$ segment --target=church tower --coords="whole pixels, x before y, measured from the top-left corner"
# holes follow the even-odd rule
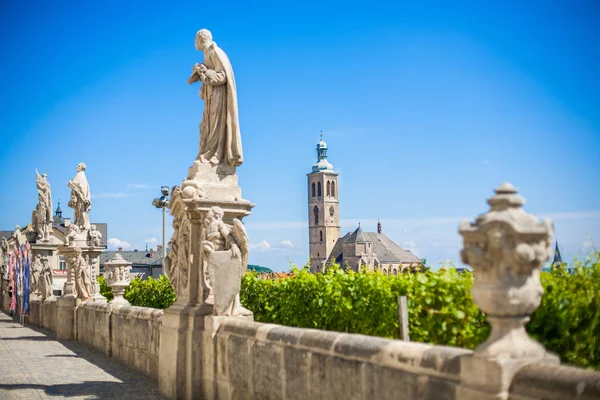
[[[318,160],[312,167],[312,172],[308,174],[308,204],[310,263],[312,272],[322,272],[326,262],[340,236],[338,173],[333,170],[333,166],[327,160],[327,146],[322,137],[317,145]]]

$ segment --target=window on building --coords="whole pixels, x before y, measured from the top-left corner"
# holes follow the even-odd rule
[[[319,219],[318,214],[319,214],[319,210],[317,206],[316,205],[313,209],[314,219],[314,223],[317,224],[319,223]]]
[[[331,190],[330,192],[331,186],[331,185],[330,181],[327,181],[326,191],[326,195],[329,197],[331,194]]]
[[[312,197],[315,197],[316,193],[315,188],[315,184],[313,181],[312,186]]]
[[[335,216],[334,215],[334,207],[332,206],[330,206],[329,211],[331,217]]]
[[[63,256],[60,256],[59,259],[59,269],[62,270],[66,270],[66,264],[65,260]]]
[[[321,184],[322,183],[318,182],[317,189],[317,196],[320,197],[322,196],[322,193]]]
[[[331,196],[334,197],[336,196],[335,191],[335,181],[332,181],[331,184]]]
[[[320,241],[323,242],[323,233],[324,232],[320,231]]]

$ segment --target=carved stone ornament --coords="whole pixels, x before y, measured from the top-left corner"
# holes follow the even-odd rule
[[[233,218],[233,225],[229,225],[223,222],[224,211],[219,207],[214,205],[208,212],[204,221],[205,235],[202,245],[205,264],[202,268],[209,273],[210,283],[214,297],[213,315],[222,316],[248,316],[253,314],[241,305],[239,296],[241,279],[246,270],[249,248],[249,240],[243,223],[237,218]]]
[[[485,313],[492,328],[490,338],[476,349],[475,356],[489,358],[503,357],[536,359],[545,357],[547,353],[543,346],[529,337],[524,328],[531,315],[539,306],[543,292],[540,277],[541,266],[551,257],[551,242],[553,234],[553,226],[551,220],[540,222],[537,217],[528,214],[521,208],[525,201],[511,184],[505,183],[495,190],[496,195],[487,200],[491,207],[490,211],[477,217],[474,223],[463,221],[460,226],[459,231],[463,238],[464,245],[461,256],[463,262],[472,266],[474,271],[473,299],[479,308]]]
[[[113,299],[108,303],[115,305],[129,305],[130,303],[123,297],[126,289],[130,284],[130,280],[129,273],[131,269],[131,263],[124,260],[120,254],[116,253],[109,261],[104,264],[104,274],[107,285],[110,287],[113,294]]]

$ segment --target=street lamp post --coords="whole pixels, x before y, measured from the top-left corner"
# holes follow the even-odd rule
[[[162,195],[160,198],[156,198],[152,201],[152,205],[153,205],[157,208],[162,208],[162,256],[163,274],[164,272],[165,263],[166,255],[166,209],[168,206],[169,200],[168,196],[169,192],[169,186],[161,186],[161,191]]]

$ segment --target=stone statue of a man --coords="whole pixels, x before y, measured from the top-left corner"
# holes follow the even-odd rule
[[[36,168],[36,187],[38,191],[38,204],[32,215],[32,222],[33,228],[37,235],[37,237],[43,241],[48,241],[52,227],[52,201],[50,184],[48,183],[46,173],[40,175]]]
[[[91,198],[89,186],[85,175],[86,165],[83,163],[79,163],[76,168],[77,172],[76,176],[72,180],[67,183],[71,190],[70,200],[68,206],[74,209],[74,219],[73,223],[82,230],[86,230],[90,228],[89,219],[89,212],[91,208]]]
[[[195,45],[196,49],[204,53],[204,63],[196,63],[192,68],[192,74],[188,80],[188,84],[201,81],[200,98],[204,100],[204,109],[200,126],[200,144],[197,159],[202,163],[208,163],[212,165],[225,164],[234,167],[241,165],[243,161],[241,138],[239,126],[237,96],[235,81],[231,64],[226,54],[212,40],[212,34],[207,29],[201,29],[196,33]]]

